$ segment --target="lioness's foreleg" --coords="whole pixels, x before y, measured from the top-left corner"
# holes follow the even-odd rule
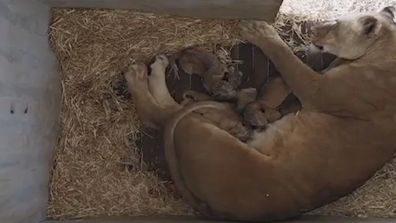
[[[150,65],[151,71],[151,72],[148,78],[148,85],[151,93],[158,104],[164,107],[169,106],[171,107],[178,106],[177,102],[174,99],[170,94],[166,83],[166,69],[169,64],[169,62],[168,58],[164,55],[157,55],[154,62]]]
[[[314,71],[300,60],[280,37],[273,27],[265,22],[260,22],[255,21],[251,22],[242,22],[240,23],[242,37],[256,45],[266,54],[275,65],[286,83],[292,91],[300,100],[305,107],[312,102],[312,98],[318,89],[318,86],[321,79],[320,74]]]

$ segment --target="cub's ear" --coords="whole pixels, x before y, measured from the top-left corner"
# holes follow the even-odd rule
[[[360,22],[362,26],[362,33],[369,38],[371,38],[377,36],[380,30],[382,25],[381,24],[375,17],[371,16],[365,16],[360,19]]]
[[[383,15],[387,17],[393,21],[396,22],[395,18],[396,12],[396,8],[393,6],[389,6],[384,8],[379,12]]]

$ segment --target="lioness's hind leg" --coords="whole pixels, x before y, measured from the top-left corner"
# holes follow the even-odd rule
[[[151,71],[148,83],[150,91],[156,101],[162,106],[175,106],[175,104],[177,104],[173,98],[170,94],[166,84],[166,69],[169,64],[168,58],[164,55],[157,55],[154,62],[150,65]]]
[[[136,107],[137,114],[145,126],[153,128],[160,127],[164,122],[165,116],[168,112],[168,110],[161,107],[154,98],[149,89],[148,83],[148,79],[147,68],[144,63],[135,63],[130,66],[127,71],[124,75],[127,82],[128,88],[133,98],[134,103]]]
[[[143,95],[144,94],[150,93],[148,88],[147,69],[147,67],[142,63],[138,62],[129,66],[127,71],[125,72],[124,76],[127,82],[129,92],[130,91],[133,95],[131,96],[135,97],[139,97]],[[149,97],[149,94],[146,96]]]

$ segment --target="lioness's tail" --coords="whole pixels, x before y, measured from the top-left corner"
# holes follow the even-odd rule
[[[176,113],[172,117],[165,126],[164,137],[165,156],[167,161],[171,176],[174,182],[176,187],[186,201],[194,208],[202,214],[208,216],[212,215],[210,208],[206,204],[202,203],[199,199],[195,197],[193,193],[185,186],[183,178],[179,170],[179,164],[174,141],[174,132],[177,125],[184,117],[198,109],[207,108],[223,109],[224,105],[220,103],[207,101],[205,102],[200,102],[189,105],[183,108]]]

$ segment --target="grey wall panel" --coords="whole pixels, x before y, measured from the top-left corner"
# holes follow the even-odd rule
[[[55,71],[56,60],[49,47],[48,36],[49,7],[34,0],[0,0],[0,222],[11,223],[25,223],[37,222],[45,218],[48,198],[48,183],[51,159],[51,154],[57,138],[57,127],[60,103],[60,83],[59,76]]]
[[[162,12],[185,16],[219,18],[239,18],[262,19],[269,21],[273,21],[283,0],[43,0],[55,7],[74,7],[97,8],[123,8],[154,12]]]

